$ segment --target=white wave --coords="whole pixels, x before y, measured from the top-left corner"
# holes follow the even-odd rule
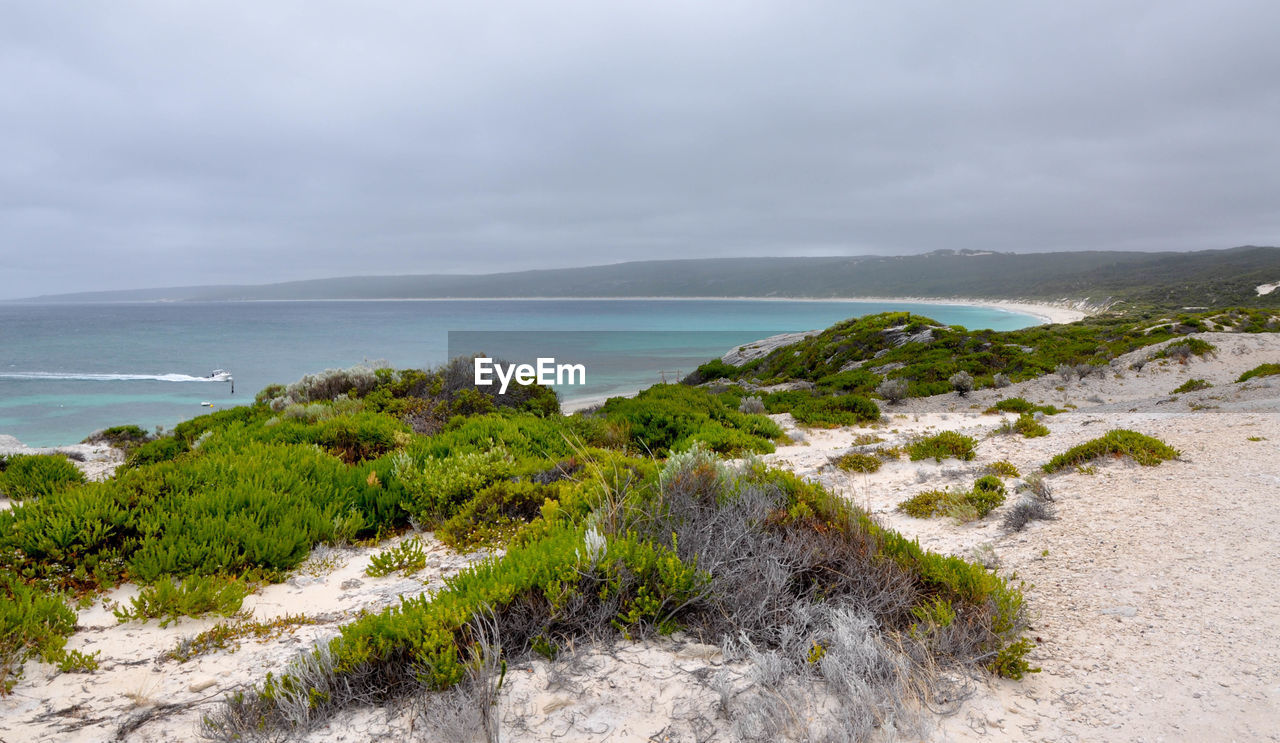
[[[213,376],[194,376],[176,373],[160,374],[96,373],[64,372],[0,372],[0,379],[62,380],[99,381],[124,381],[141,380],[175,382],[223,382],[230,381],[230,375],[225,373]]]

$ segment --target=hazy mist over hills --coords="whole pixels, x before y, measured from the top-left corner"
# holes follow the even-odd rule
[[[1280,281],[1280,248],[1251,246],[1227,250],[1174,253],[1102,252],[1094,251],[1024,254],[959,251],[944,251],[912,256],[696,259],[679,261],[649,261],[577,268],[474,275],[368,276],[312,280],[250,286],[204,286],[62,295],[38,298],[42,301],[201,301],[527,297],[842,297],[865,296],[976,297],[1091,300],[1121,299],[1169,306],[1234,304],[1280,306],[1280,292],[1258,295],[1256,286]]]

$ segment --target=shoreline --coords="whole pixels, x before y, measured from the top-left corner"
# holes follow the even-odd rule
[[[98,304],[245,303],[361,302],[505,302],[528,301],[717,301],[895,303],[967,306],[994,309],[1017,314],[1026,314],[1050,324],[1073,322],[1088,316],[1089,312],[1079,310],[1068,300],[1025,301],[1016,299],[1005,299],[954,297],[877,297],[873,296],[829,297],[751,296],[687,296],[642,295],[638,296],[540,296],[518,297],[406,297],[358,298],[257,299],[181,300],[164,299],[88,302],[39,302],[19,300],[6,300],[7,302],[31,304]]]

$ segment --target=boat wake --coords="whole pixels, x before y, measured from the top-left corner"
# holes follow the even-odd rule
[[[219,370],[208,376],[194,376],[176,373],[160,374],[89,373],[69,372],[0,372],[0,379],[58,380],[75,381],[130,381],[141,380],[175,382],[227,382],[232,380],[231,374]]]

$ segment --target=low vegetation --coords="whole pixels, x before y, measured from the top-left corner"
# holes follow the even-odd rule
[[[1236,383],[1245,382],[1252,378],[1280,375],[1280,363],[1264,363],[1241,374]]]
[[[1050,430],[1031,413],[1023,413],[1011,421],[1007,420],[997,429],[999,433],[1010,434],[1020,434],[1026,438],[1035,438],[1049,435]]]
[[[1015,413],[1019,414],[1032,413],[1042,413],[1049,416],[1055,415],[1063,411],[1051,405],[1037,405],[1019,397],[1001,399],[984,412],[988,414],[1003,413]]]
[[[1173,390],[1170,394],[1179,394],[1211,388],[1213,385],[1204,379],[1194,378],[1188,380]]]
[[[199,656],[220,650],[232,652],[239,648],[242,641],[248,639],[263,641],[278,637],[298,626],[315,624],[315,620],[304,615],[287,614],[267,621],[256,621],[241,615],[228,622],[219,622],[209,629],[179,641],[177,645],[166,653],[165,657],[182,663]]]
[[[1004,502],[1006,493],[1004,485],[997,476],[985,476],[976,480],[972,488],[966,491],[953,489],[924,491],[899,504],[898,509],[910,516],[917,518],[928,518],[936,516],[948,516],[962,523],[983,518]]]
[[[985,465],[983,469],[988,474],[994,475],[1003,478],[1018,478],[1020,474],[1016,466],[1006,460],[1001,460]]]
[[[882,459],[874,454],[870,454],[858,452],[850,452],[834,459],[833,463],[840,469],[847,472],[872,473],[878,471],[882,465]]]
[[[374,555],[371,559],[369,565],[365,570],[365,574],[372,577],[381,577],[396,573],[407,576],[422,570],[426,565],[426,553],[420,539],[414,537],[403,541]]]
[[[0,696],[8,694],[22,674],[23,666],[28,659],[35,657],[49,663],[60,663],[68,657],[65,650],[66,638],[75,630],[76,614],[61,597],[19,580],[10,573],[0,571]]]
[[[1167,345],[1150,357],[1156,359],[1170,359],[1185,364],[1192,358],[1198,356],[1207,356],[1216,353],[1217,349],[1213,344],[1195,337],[1189,337]]]
[[[1179,360],[1214,351],[1213,345],[1192,335],[1210,328],[1238,332],[1276,332],[1280,327],[1268,310],[1236,308],[1169,316],[1138,311],[1127,316],[1101,315],[1070,324],[1037,326],[1013,331],[969,330],[959,326],[944,326],[929,318],[904,312],[876,314],[844,321],[810,337],[737,367],[715,359],[686,381],[693,383],[714,379],[765,384],[804,381],[814,384],[813,394],[879,395],[891,404],[908,396],[929,396],[962,390],[952,381],[957,374],[962,388],[998,388],[1060,371],[1066,381],[1107,372],[1117,356],[1174,340],[1157,354]]]
[[[114,614],[120,622],[135,620],[160,619],[160,626],[165,627],[183,617],[196,617],[211,613],[223,616],[233,616],[239,612],[244,598],[252,591],[251,587],[236,579],[213,576],[190,576],[179,581],[166,576],[151,585],[143,587],[139,594],[130,600],[128,608],[117,608]]]
[[[910,443],[907,447],[907,452],[911,460],[915,461],[932,458],[939,462],[947,458],[954,458],[963,461],[968,461],[975,458],[976,439],[953,431],[944,431],[937,434],[921,438]]]
[[[84,483],[85,479],[80,470],[63,455],[15,455],[0,458],[0,495],[15,500],[33,499],[53,495],[70,487]]]
[[[1128,456],[1140,465],[1153,466],[1167,460],[1176,459],[1179,455],[1178,451],[1158,439],[1126,429],[1115,429],[1100,437],[1074,447],[1063,453],[1055,456],[1043,468],[1046,473],[1053,473],[1069,467],[1076,467],[1107,456],[1116,457]]]

